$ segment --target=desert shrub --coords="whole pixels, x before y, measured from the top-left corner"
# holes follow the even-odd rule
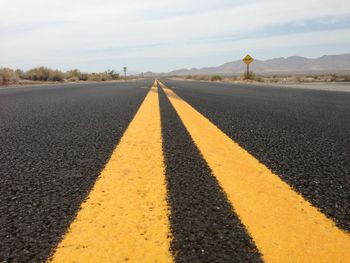
[[[249,80],[247,79],[251,80],[255,80],[256,78],[256,76],[254,72],[249,72],[249,76],[246,71],[243,75],[243,80]]]
[[[25,78],[30,80],[37,81],[63,81],[64,79],[64,73],[58,70],[53,70],[49,68],[45,67],[38,67],[28,70],[25,74]]]
[[[196,75],[192,76],[193,79],[198,80],[204,80],[204,77],[206,76],[200,75]]]
[[[101,81],[101,78],[99,74],[97,73],[90,73],[92,74],[88,74],[88,80],[91,81]]]
[[[255,77],[255,80],[258,82],[264,82],[264,79],[261,77]]]
[[[303,80],[304,79],[300,76],[296,76],[295,78],[294,76],[294,80],[297,82],[302,82]]]
[[[42,67],[40,68],[34,68],[27,71],[25,75],[25,78],[31,80],[47,80],[49,76],[48,69]]]
[[[24,71],[20,69],[16,69],[15,72],[19,78],[20,79],[25,79],[25,72]]]
[[[119,73],[118,73],[114,70],[107,70],[104,72],[110,76],[112,80],[118,80],[120,76]]]
[[[80,80],[79,77],[73,76],[69,77],[67,80],[69,81],[76,82]]]
[[[112,80],[111,74],[110,76],[108,73],[104,72],[102,73],[92,73],[88,75],[88,80],[91,81],[105,81]]]
[[[187,74],[186,79],[192,79],[194,77],[192,75],[188,75]]]
[[[116,80],[120,78],[120,74],[113,70],[106,70],[105,72],[97,73],[85,74],[87,75],[83,77],[85,77],[90,81],[105,81]]]
[[[337,75],[335,74],[331,74],[330,80],[331,82],[335,82],[337,79]]]
[[[70,70],[65,73],[65,78],[71,81],[77,81],[82,80],[82,73],[77,69],[73,69],[75,70]]]
[[[64,73],[58,70],[54,70],[52,73],[52,74],[48,80],[57,81],[63,81],[64,79]]]
[[[104,81],[113,80],[112,74],[111,76],[109,73],[106,72],[102,72],[104,73],[100,73],[101,77],[101,80]]]
[[[306,75],[306,78],[316,80],[318,79],[318,75]]]
[[[89,77],[89,74],[87,73],[82,73],[80,77],[80,80],[85,81],[87,81]]]
[[[15,71],[9,68],[0,68],[0,85],[10,84],[13,83],[17,83],[19,79],[19,78]]]
[[[350,81],[350,75],[347,75],[343,76],[344,80],[345,81]]]
[[[211,77],[210,80],[213,81],[218,81],[222,80],[222,77],[218,75],[215,75]]]

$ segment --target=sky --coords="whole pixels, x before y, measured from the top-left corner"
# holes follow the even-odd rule
[[[167,72],[175,69],[196,67],[215,66],[243,58],[247,53],[258,59],[266,59],[298,55],[312,58],[324,55],[350,53],[350,0],[244,0],[131,0],[127,1],[113,0],[0,0],[0,66],[27,69],[36,66],[46,66],[63,70],[78,68],[83,71],[91,72],[109,69],[121,70],[123,66],[127,66],[129,71],[140,72]]]

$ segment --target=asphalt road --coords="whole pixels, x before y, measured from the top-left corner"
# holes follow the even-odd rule
[[[273,87],[266,87],[210,83],[171,81],[164,81],[166,85],[173,88],[175,92],[215,124],[231,138],[278,175],[307,199],[334,220],[343,229],[350,231],[350,94],[346,92],[339,92]]]
[[[240,222],[238,216],[231,212],[232,208],[211,172],[192,140],[164,93],[161,90],[160,99],[163,139],[163,150],[165,157],[168,186],[169,204],[171,208],[171,215],[170,220],[174,237],[171,248],[175,252],[177,262],[228,262],[233,259],[239,262],[261,262],[259,253]]]
[[[76,217],[82,202],[87,198],[94,184],[150,90],[154,80],[146,80],[136,82],[95,84],[59,85],[10,89],[0,89],[0,262],[42,262],[49,258]],[[350,93],[274,87],[261,87],[198,82],[165,80],[161,81],[260,162],[277,175],[336,224],[342,232],[350,232]],[[176,262],[262,262],[264,256],[229,199],[200,150],[162,89],[158,88],[167,196],[165,198],[169,207],[169,249]],[[342,258],[334,258],[335,263]]]
[[[6,260],[10,262],[39,262],[47,258],[52,248],[58,242],[73,219],[82,201],[87,195],[101,170],[135,114],[153,81],[146,81],[141,83],[115,84],[98,84],[34,87],[0,90],[0,244],[0,262]]]

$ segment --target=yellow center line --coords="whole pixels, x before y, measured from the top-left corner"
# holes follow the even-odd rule
[[[145,99],[104,169],[101,173],[93,188],[67,233],[55,252],[52,259],[53,262],[138,262],[172,262],[172,257],[169,249],[170,245],[170,229],[168,219],[168,209],[166,201],[166,184],[164,172],[159,104],[157,87],[155,83]]]
[[[221,186],[226,193],[232,205],[263,255],[263,259],[267,262],[350,262],[350,235],[337,228],[331,220],[314,207],[282,180],[226,135],[207,119],[172,91],[160,83],[195,143],[201,152]]]

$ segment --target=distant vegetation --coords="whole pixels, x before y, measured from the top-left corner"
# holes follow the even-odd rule
[[[25,71],[19,69],[15,70],[8,68],[0,68],[0,85],[14,84],[27,81],[27,82],[34,81],[46,82],[47,81],[56,82],[71,81],[69,82],[80,81],[103,81],[118,80],[120,77],[119,73],[113,70],[106,70],[105,72],[95,73],[84,73],[76,69],[65,72],[56,69],[56,70],[45,67],[37,67],[29,70]]]
[[[243,75],[243,80],[256,80],[256,74],[253,72],[248,72],[250,73],[245,72]]]
[[[0,85],[6,84],[9,83],[15,83],[19,80],[19,76],[18,75],[14,70],[7,68],[0,68]]]
[[[241,76],[234,76],[216,75],[189,75],[185,76],[185,79],[190,80],[209,81],[225,81],[234,80],[232,81],[241,80],[246,80],[247,78],[246,73]],[[254,73],[250,72],[249,77],[250,80],[254,80],[258,78],[256,76]],[[177,78],[181,78],[183,77],[177,76],[174,77]]]
[[[222,77],[218,75],[214,75],[210,77],[212,78],[209,80],[214,81],[218,81],[222,80]]]
[[[31,80],[36,81],[63,81],[65,76],[64,77],[64,73],[58,70],[54,70],[44,67],[38,67],[40,68],[35,68],[31,69],[26,72],[22,74],[23,79]]]

